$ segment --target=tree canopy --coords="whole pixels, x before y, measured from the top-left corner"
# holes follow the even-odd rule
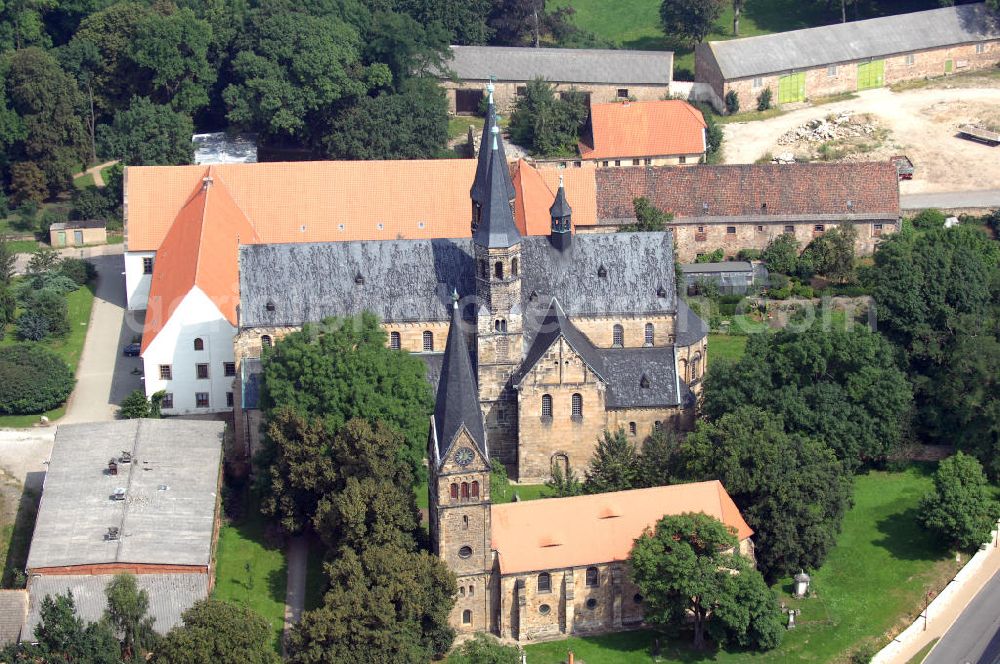
[[[724,8],[727,0],[662,0],[660,7],[660,13],[661,25],[668,36],[678,35],[696,42],[702,42],[706,36],[710,33]]]
[[[179,165],[191,163],[193,158],[193,146],[191,138],[194,128],[190,117],[167,106],[155,104],[147,98],[135,97],[127,109],[116,113],[111,125],[100,125],[98,132],[98,139],[103,155],[120,160],[127,165]]]
[[[281,661],[272,646],[272,627],[266,619],[249,608],[214,599],[204,599],[196,603],[182,614],[183,624],[170,630],[158,648],[152,661],[156,664],[277,664]]]
[[[705,514],[685,513],[660,519],[653,530],[648,529],[635,541],[629,557],[631,576],[643,596],[646,621],[663,624],[684,624],[689,616],[693,619],[695,649],[704,649],[706,632],[720,643],[731,643],[750,648],[765,650],[776,647],[780,642],[783,629],[776,596],[750,562],[733,550],[738,544],[736,537],[723,523]]]
[[[950,543],[960,548],[972,551],[978,549],[981,544],[989,541],[991,528],[995,525],[997,504],[994,500],[981,465],[974,457],[958,452],[953,456],[941,461],[934,477],[934,489],[923,498],[920,507],[920,518],[923,524]]]
[[[509,132],[513,142],[526,148],[533,154],[543,156],[563,156],[576,154],[579,130],[587,119],[588,109],[584,95],[572,90],[556,95],[554,86],[540,77],[527,83],[525,94],[518,99],[510,119]]]
[[[585,481],[583,487],[585,493],[600,493],[632,489],[641,486],[642,478],[641,461],[634,446],[628,439],[623,429],[620,428],[613,433],[605,430],[597,445],[585,474]]]

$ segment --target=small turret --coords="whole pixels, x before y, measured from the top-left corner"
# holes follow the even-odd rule
[[[560,174],[559,188],[554,201],[550,209],[551,226],[549,239],[551,244],[560,251],[564,251],[570,247],[572,242],[572,210],[566,199],[563,176]]]

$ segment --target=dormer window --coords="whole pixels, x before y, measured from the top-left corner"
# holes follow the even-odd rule
[[[603,264],[598,269],[598,277],[601,278],[606,278],[607,276],[607,271]]]
[[[265,303],[265,308],[267,312],[274,312],[276,307],[275,303],[273,301],[269,300]]]
[[[665,288],[661,286],[657,289],[657,296],[660,298],[664,298],[667,296],[667,292]]]
[[[649,389],[650,387],[650,382],[647,376],[645,374],[641,376],[640,383],[640,387],[644,389]]]
[[[361,273],[357,273],[355,277],[355,284],[358,285],[364,285],[365,281],[364,277]]]

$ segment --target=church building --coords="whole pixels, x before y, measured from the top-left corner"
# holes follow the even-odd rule
[[[561,185],[550,208],[550,233],[523,237],[514,219],[515,190],[494,115],[491,110],[471,192],[471,238],[242,245],[239,249],[239,330],[235,344],[238,365],[259,358],[262,347],[309,322],[372,311],[382,320],[391,347],[423,356],[433,376],[441,372],[445,337],[457,333],[475,351],[469,361],[477,386],[476,397],[494,455],[519,482],[542,482],[550,477],[554,463],[565,470],[584,467],[604,430],[624,429],[637,443],[658,429],[687,430],[693,423],[695,398],[707,361],[707,326],[676,295],[672,232],[574,234],[571,203]]]

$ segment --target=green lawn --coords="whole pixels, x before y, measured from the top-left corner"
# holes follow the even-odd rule
[[[466,136],[470,125],[475,126],[477,134],[481,133],[484,123],[484,119],[477,116],[455,116],[449,117],[448,134],[450,140]]]
[[[557,0],[550,3],[553,7],[570,5],[575,11],[574,20],[577,26],[622,48],[646,50],[673,50],[675,54],[674,76],[679,80],[692,80],[694,68],[693,49],[691,45],[665,36],[660,26],[659,11],[661,0]],[[745,37],[834,23],[840,20],[839,3],[832,3],[831,11],[827,11],[827,3],[798,0],[754,0],[744,4],[740,22],[740,36]],[[860,18],[933,8],[939,5],[935,0],[874,0],[865,7],[871,11]],[[724,11],[706,40],[719,40],[732,39],[733,15],[731,3],[726,2]],[[848,19],[855,18],[849,11]]]
[[[83,173],[80,177],[74,178],[73,183],[74,187],[81,190],[95,185],[95,181],[93,175],[90,173]]]
[[[565,660],[567,647],[588,664],[607,664],[652,662],[649,652],[653,639],[662,639],[662,662],[692,662],[709,660],[720,664],[754,662],[817,662],[846,661],[849,654],[867,642],[879,648],[887,642],[889,634],[911,622],[921,610],[923,595],[931,588],[938,592],[958,569],[953,557],[916,521],[918,500],[931,485],[931,467],[920,465],[901,472],[874,472],[857,478],[853,507],[846,516],[838,543],[823,567],[812,574],[812,587],[818,597],[797,601],[790,596],[791,582],[787,578],[774,586],[783,602],[803,609],[797,630],[787,632],[780,648],[767,653],[728,652],[692,653],[687,640],[671,640],[651,629],[585,639],[578,638],[527,646],[528,658],[534,664],[554,664]]]
[[[76,371],[87,333],[94,296],[93,285],[87,285],[67,295],[68,315],[70,330],[65,338],[48,340],[42,343],[69,364],[72,370]],[[0,427],[30,427],[39,421],[40,415],[45,415],[53,422],[65,414],[65,405],[41,414],[0,416]],[[0,343],[0,347],[17,343],[13,325],[8,328]]]
[[[216,554],[216,580],[213,594],[215,598],[247,606],[264,616],[273,625],[275,649],[280,651],[280,640],[283,628],[287,569],[285,555],[282,550],[265,544],[264,534],[266,523],[254,502],[247,505],[246,516],[238,523],[226,523],[221,527]]]
[[[748,337],[741,335],[715,334],[710,334],[708,338],[708,347],[710,355],[710,367],[712,361],[717,361],[721,360],[734,362],[739,360],[742,356],[744,352]]]
[[[936,637],[919,651],[913,657],[908,660],[907,664],[921,664],[939,640],[940,639]]]
[[[17,505],[4,505],[4,494],[0,492],[0,588],[23,587],[22,583],[15,583],[18,573],[22,574],[26,564],[41,494],[35,490],[24,490]],[[8,474],[0,480],[20,490],[22,485]],[[6,514],[13,511],[13,520],[7,520]]]

